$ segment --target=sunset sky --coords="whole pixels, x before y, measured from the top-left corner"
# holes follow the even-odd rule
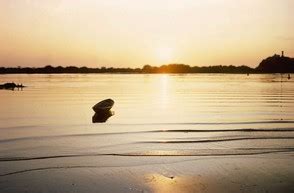
[[[73,0],[0,0],[0,66],[43,66],[49,64],[55,66],[61,65],[66,66],[70,65],[96,67],[106,66],[119,67],[141,67],[146,64],[157,65],[172,63],[184,63],[193,66],[220,65],[248,65],[254,68],[264,58],[284,50],[287,55],[294,57],[294,0],[288,0]]]

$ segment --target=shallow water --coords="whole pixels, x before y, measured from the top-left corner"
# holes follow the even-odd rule
[[[243,156],[282,153],[293,153],[294,147],[294,79],[288,80],[286,75],[275,74],[259,75],[201,74],[171,75],[103,74],[64,74],[60,75],[0,75],[0,83],[13,81],[28,86],[20,91],[0,90],[0,177],[38,169],[25,164],[15,164],[34,160],[45,161],[37,163],[44,167],[48,165],[48,160],[53,160],[53,168],[58,168],[58,163],[64,163],[66,159],[78,158],[97,159],[101,156],[119,156],[144,157],[144,162],[150,162],[152,156],[166,156],[165,162],[172,160],[174,156],[182,157],[191,156]],[[94,113],[91,107],[104,98],[112,98],[115,102],[113,109],[116,113],[105,123],[92,123],[92,117]],[[134,162],[129,161],[120,165],[143,163],[142,159]],[[114,160],[107,163],[111,166],[117,164]],[[68,163],[67,167],[74,167]]]

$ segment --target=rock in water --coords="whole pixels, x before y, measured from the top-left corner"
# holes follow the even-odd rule
[[[21,85],[23,84],[18,85],[20,84],[16,84],[12,82],[13,83],[10,83],[0,84],[0,89],[14,90],[16,88],[21,89],[25,87],[26,86]]]
[[[95,123],[102,123],[107,121],[107,119],[113,115],[114,115],[114,112],[109,110],[113,107],[114,103],[115,102],[111,99],[106,99],[101,101],[92,107],[92,108],[95,112],[94,116],[92,118],[92,122]]]

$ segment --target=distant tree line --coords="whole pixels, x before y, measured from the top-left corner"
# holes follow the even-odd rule
[[[247,66],[232,66],[234,65],[226,66],[219,65],[217,66],[208,66],[202,67],[194,66],[192,67],[188,65],[182,64],[171,64],[167,65],[163,65],[159,67],[153,67],[149,65],[145,65],[142,69],[142,73],[253,73],[254,69]]]
[[[64,67],[61,66],[55,67],[48,65],[44,67],[19,67],[15,68],[9,67],[0,67],[0,74],[41,74],[76,73],[254,73],[255,71],[254,69],[247,66],[221,66],[223,65],[216,66],[200,67],[196,66],[192,67],[188,65],[182,64],[170,64],[168,65],[163,65],[159,67],[154,66],[146,65],[142,68],[123,68],[103,67],[99,68],[79,67],[72,66]]]

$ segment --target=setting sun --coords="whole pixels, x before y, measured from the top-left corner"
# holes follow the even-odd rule
[[[294,4],[292,0],[283,0],[279,1],[269,0],[250,1],[246,0],[235,1],[231,0],[201,0],[197,1],[189,0],[178,1],[174,0],[155,0],[141,1],[123,0],[119,1],[99,0],[78,0],[74,3],[69,0],[37,0],[15,1],[1,0],[0,5],[0,66],[14,67],[19,66],[44,66],[48,64],[64,66],[70,65],[96,67],[140,67],[144,64],[154,64],[158,65],[170,63],[179,63],[191,65],[207,66],[219,64],[226,65],[240,65],[244,64],[255,68],[262,57],[283,50],[289,55],[294,55],[293,42],[294,27],[293,22],[293,13],[291,8]]]
[[[173,49],[169,47],[161,47],[156,50],[157,58],[158,62],[162,64],[164,64],[171,63],[173,59]]]

